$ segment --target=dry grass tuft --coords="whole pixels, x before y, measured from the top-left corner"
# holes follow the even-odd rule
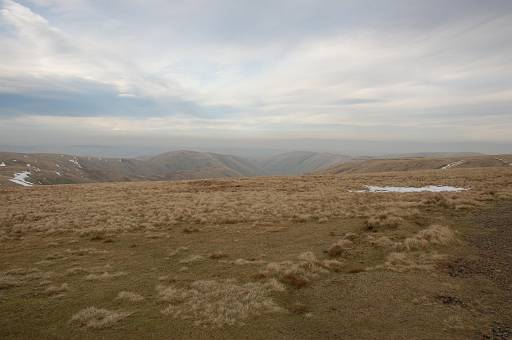
[[[353,242],[349,240],[345,239],[342,239],[333,244],[327,251],[327,252],[330,257],[337,257],[348,253],[348,250],[353,247]]]
[[[282,291],[284,287],[277,282],[271,281],[266,284],[251,282],[243,284],[239,284],[234,280],[215,281],[211,280],[194,281],[188,288],[180,288],[172,286],[156,286],[160,300],[171,303],[162,312],[176,318],[194,320],[194,325],[209,327],[221,327],[229,325],[243,325],[245,319],[262,314],[280,312],[285,311],[276,304],[269,295],[273,291]]]
[[[200,262],[204,261],[205,259],[203,256],[199,255],[191,255],[179,261],[180,264],[189,264],[193,263]]]
[[[383,266],[378,266],[375,268],[385,268],[394,271],[400,272],[404,272],[412,270],[432,270],[437,262],[446,258],[446,256],[434,253],[419,253],[417,254],[401,252],[392,252],[387,256],[386,261]]]
[[[7,289],[19,286],[23,283],[20,279],[12,275],[4,273],[0,273],[0,290],[5,289]]]
[[[338,272],[342,271],[344,264],[341,262],[337,260],[331,259],[326,260],[322,261],[322,266],[330,270],[331,271]]]
[[[90,307],[83,309],[71,317],[70,323],[74,323],[79,325],[80,327],[89,328],[93,328],[97,329],[110,327],[115,323],[129,316],[132,313],[126,312],[110,311],[105,309],[101,309],[94,307]]]
[[[46,288],[45,292],[49,295],[56,295],[64,293],[68,291],[69,291],[69,285],[66,283],[61,284],[63,285],[57,286],[52,285]]]
[[[374,247],[381,248],[390,249],[394,249],[398,247],[399,243],[394,241],[388,237],[384,235],[376,236],[371,235],[367,235],[367,239],[369,244]]]
[[[266,263],[266,262],[262,260],[252,259],[247,260],[247,259],[240,258],[230,262],[236,265],[243,265],[258,264],[262,264]]]
[[[268,263],[266,267],[259,273],[260,276],[267,277],[272,277],[276,278],[283,283],[289,285],[299,288],[309,285],[313,279],[316,279],[320,274],[329,272],[316,257],[312,252],[304,252],[299,255],[297,262],[290,261],[274,262]]]
[[[302,303],[294,303],[288,308],[291,313],[299,315],[305,315],[307,312],[308,314],[308,309],[306,305]]]
[[[389,229],[398,227],[405,222],[404,221],[403,218],[394,215],[388,212],[383,212],[373,216],[369,217],[366,223],[367,229],[371,231],[376,231]]]
[[[349,232],[344,235],[344,239],[349,240],[355,242],[353,241],[357,240],[359,236],[355,233],[351,232]]]
[[[101,250],[93,248],[81,248],[77,249],[66,249],[65,252],[71,255],[79,256],[92,255],[103,255],[108,253],[108,251],[106,250]]]
[[[44,272],[36,268],[30,268],[26,269],[22,268],[16,268],[6,271],[0,273],[0,289],[7,289],[15,287],[20,286],[28,282],[36,280],[48,280],[53,274],[53,272]]]
[[[66,272],[67,275],[73,275],[85,273],[89,272],[85,269],[81,267],[73,267],[66,270]]]
[[[169,257],[173,257],[184,251],[190,250],[189,249],[189,247],[180,247],[178,248],[173,251],[169,253]]]
[[[120,292],[119,292],[116,298],[116,299],[121,300],[125,300],[131,302],[139,302],[144,300],[144,298],[142,295],[132,292],[126,291],[122,291]]]
[[[412,237],[405,239],[403,243],[402,248],[408,251],[427,248],[432,245],[448,245],[456,240],[455,233],[449,228],[445,226],[437,225],[432,225],[426,229],[422,230]]]
[[[217,259],[226,258],[227,256],[228,255],[221,251],[217,251],[212,253],[207,256],[211,259]]]
[[[188,234],[192,233],[196,233],[200,232],[200,229],[196,227],[191,227],[189,226],[182,229],[183,233],[188,233]]]
[[[92,281],[104,281],[123,276],[127,275],[127,273],[125,272],[116,272],[114,273],[104,272],[101,274],[90,274],[85,277],[85,280]]]

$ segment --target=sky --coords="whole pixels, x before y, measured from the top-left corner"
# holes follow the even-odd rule
[[[296,149],[311,149],[348,152],[342,145],[363,145],[385,151],[461,151],[512,152],[512,0],[258,0],[144,0],[0,0],[0,145],[126,145],[205,148],[212,145]]]

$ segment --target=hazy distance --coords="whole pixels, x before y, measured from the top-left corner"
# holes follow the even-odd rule
[[[0,151],[49,152],[111,156],[135,156],[182,149],[248,155],[256,157],[297,150],[357,155],[374,155],[423,152],[466,152],[507,153],[512,151],[512,43],[512,2],[507,0],[405,1],[363,0],[327,1],[190,1],[0,0]]]

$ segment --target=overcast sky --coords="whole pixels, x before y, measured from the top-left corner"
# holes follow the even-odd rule
[[[87,143],[111,143],[132,138],[141,143],[158,140],[220,139],[243,144],[245,140],[348,140],[426,143],[430,142],[512,143],[512,0],[336,0],[330,1],[308,0],[214,0],[108,0],[0,0],[0,144]]]

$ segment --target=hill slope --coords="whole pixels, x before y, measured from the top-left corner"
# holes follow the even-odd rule
[[[298,175],[320,170],[325,169],[336,164],[338,164],[352,159],[348,156],[328,153],[324,153],[301,151],[297,151],[293,152],[283,153],[271,157],[261,162],[262,168],[271,175]]]
[[[163,174],[163,178],[170,179],[214,178],[225,177],[242,177],[262,175],[266,173],[258,166],[250,161],[235,156],[212,153],[189,151],[174,151],[172,152],[164,153],[148,159],[146,162],[152,166],[158,173]]]
[[[446,170],[454,168],[500,167],[508,167],[512,166],[512,155],[484,155],[482,156],[438,158],[425,158],[421,157],[411,158],[385,159],[374,159],[354,161],[338,164],[327,169],[315,172],[317,174],[363,173],[397,171],[428,170],[439,169]]]
[[[0,182],[3,186],[41,184],[57,184],[95,182],[154,180],[214,178],[227,177],[240,177],[264,175],[265,171],[251,162],[234,156],[188,151],[175,151],[158,155],[145,160],[117,158],[82,157],[60,154],[38,154],[0,153]]]

